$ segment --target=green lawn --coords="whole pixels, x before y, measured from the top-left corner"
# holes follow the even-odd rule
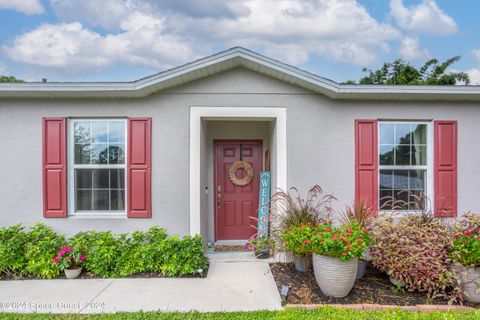
[[[20,314],[0,314],[0,318],[9,320],[26,319],[32,320],[55,319],[115,319],[151,319],[180,320],[235,320],[252,319],[256,320],[281,319],[308,320],[312,319],[333,320],[354,320],[363,319],[374,320],[378,319],[385,320],[397,319],[402,320],[431,320],[436,319],[441,320],[460,319],[458,320],[480,319],[480,310],[473,312],[444,312],[426,313],[399,311],[370,311],[366,312],[343,309],[337,309],[329,307],[325,307],[312,311],[293,309],[275,312],[248,312],[226,313],[161,313],[157,312],[137,313],[125,313],[94,315],[53,315],[31,314],[26,315]]]

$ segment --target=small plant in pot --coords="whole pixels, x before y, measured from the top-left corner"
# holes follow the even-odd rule
[[[477,227],[471,222],[471,230],[467,230],[460,233],[455,234],[453,245],[450,251],[450,256],[453,263],[452,270],[459,280],[461,289],[465,300],[476,303],[480,303],[480,223]],[[463,218],[464,222],[470,220],[470,222],[480,221],[480,217],[469,213]]]
[[[283,233],[283,240],[285,244],[286,249],[291,252],[294,256],[294,262],[296,270],[301,272],[305,272],[309,270],[311,265],[312,242],[312,238],[315,227],[309,221],[307,224],[303,224],[300,226],[294,226],[290,228],[287,232]]]
[[[59,249],[57,256],[53,258],[53,262],[64,272],[67,279],[74,279],[78,278],[82,271],[86,258],[81,251],[73,248],[69,246]]]
[[[246,250],[251,250],[253,251],[255,256],[259,259],[267,259],[270,255],[273,246],[273,242],[271,240],[268,236],[262,236],[258,237],[257,235],[253,235],[245,245]]]
[[[314,229],[314,234],[312,238],[313,264],[315,278],[321,290],[325,295],[338,298],[347,296],[355,283],[358,265],[358,258],[362,257],[371,240],[368,230],[362,228],[361,226],[354,222],[336,227],[332,225],[331,221],[327,220],[319,225]]]

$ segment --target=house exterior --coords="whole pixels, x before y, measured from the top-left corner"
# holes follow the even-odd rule
[[[166,228],[172,234],[200,234],[209,241],[246,239],[256,231],[250,226],[258,208],[259,174],[269,165],[272,191],[295,187],[304,192],[317,183],[337,198],[336,207],[340,209],[355,200],[364,199],[372,206],[380,206],[384,196],[404,197],[398,192],[406,189],[415,194],[426,193],[431,199],[436,217],[456,217],[466,210],[479,211],[480,142],[480,88],[476,86],[364,86],[342,85],[242,48],[237,47],[134,82],[122,83],[28,83],[0,85],[1,152],[0,157],[0,226],[43,222],[68,235],[84,230],[111,230],[115,232],[128,232],[156,225]],[[244,186],[235,185],[229,177],[231,164],[241,160],[250,164],[253,174]],[[247,177],[237,170],[238,180]]]

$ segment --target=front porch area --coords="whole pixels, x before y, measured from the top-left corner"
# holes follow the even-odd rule
[[[286,108],[216,107],[191,107],[190,118],[190,229],[191,235],[199,233],[209,243],[217,242],[222,245],[229,245],[229,242],[245,244],[246,239],[255,234],[257,225],[260,177],[260,172],[269,171],[271,175],[270,191],[286,188]],[[242,162],[248,167],[233,171],[234,164]],[[244,184],[237,183],[232,177],[233,173],[239,180],[248,179]]]

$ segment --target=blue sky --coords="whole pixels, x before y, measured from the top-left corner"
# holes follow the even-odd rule
[[[417,65],[432,57],[442,60],[455,55],[462,55],[462,60],[453,67],[469,73],[473,83],[480,83],[480,29],[477,24],[480,1],[474,0],[212,0],[0,0],[0,74],[10,74],[29,81],[40,81],[42,77],[52,81],[131,81],[237,45],[243,46],[339,82],[349,79],[359,79],[362,75],[361,68],[377,68],[382,62],[400,58]]]

